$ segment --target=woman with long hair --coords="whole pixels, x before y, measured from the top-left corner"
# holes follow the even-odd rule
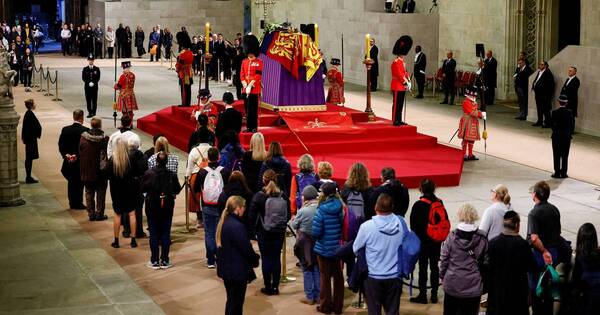
[[[281,269],[280,253],[285,239],[286,224],[290,217],[289,199],[277,184],[277,174],[271,169],[267,169],[263,175],[263,179],[264,189],[254,195],[250,207],[249,220],[256,223],[253,229],[257,238],[260,252],[263,260],[261,265],[263,274],[264,286],[260,291],[266,295],[278,295]],[[280,223],[284,224],[275,226],[272,223],[276,221]]]
[[[250,141],[249,150],[244,153],[242,160],[242,171],[246,178],[248,186],[253,193],[257,193],[260,189],[258,186],[260,169],[267,157],[267,153],[265,147],[265,143],[263,134],[259,132],[253,134]]]
[[[145,53],[146,52],[143,45],[144,45],[145,35],[143,30],[142,27],[138,25],[135,32],[135,39],[134,43],[137,50],[138,58],[141,58]]]
[[[239,196],[247,200],[252,200],[253,194],[248,187],[246,181],[245,177],[243,173],[239,171],[235,171],[231,173],[228,181],[225,185],[219,197],[217,206],[220,213],[222,213],[226,206],[226,201],[232,196]],[[245,212],[242,221],[248,227],[248,222],[247,218],[248,216],[247,212]]]
[[[258,267],[260,256],[255,253],[247,236],[247,232],[245,227],[241,220],[245,212],[245,200],[239,196],[232,196],[227,199],[225,208],[220,218],[216,232],[216,242],[218,250],[217,276],[224,280],[224,284],[227,294],[227,298],[225,310],[225,315],[241,315],[243,312],[243,307],[247,285],[256,278],[253,268]]]
[[[290,195],[290,187],[292,175],[291,172],[291,165],[284,156],[282,147],[280,143],[276,141],[272,141],[269,147],[268,153],[266,159],[262,165],[259,174],[258,180],[259,189],[263,187],[264,183],[262,180],[264,172],[269,169],[271,169],[277,174],[276,182],[279,188],[288,196]]]
[[[596,314],[600,308],[600,250],[598,247],[598,238],[596,230],[593,224],[589,223],[585,223],[579,229],[577,236],[575,265],[573,270],[572,277],[573,290],[575,299],[573,305],[577,311],[576,314],[589,315]]]
[[[151,170],[156,167],[156,160],[158,152],[165,152],[168,158],[167,165],[167,169],[177,174],[178,172],[178,156],[174,154],[171,154],[170,149],[170,145],[166,137],[162,136],[156,140],[154,150],[155,153],[148,159],[148,166]]]
[[[504,216],[507,211],[513,210],[511,203],[510,204],[511,199],[507,187],[501,184],[491,189],[491,199],[493,203],[484,211],[479,228],[480,230],[484,231],[487,235],[488,240],[491,240],[502,233],[504,230],[504,224],[503,226]]]
[[[315,172],[315,165],[313,157],[309,154],[303,154],[298,160],[297,165],[299,169],[299,173],[295,175],[291,182],[290,194],[291,209],[292,215],[295,215],[297,211],[302,207],[302,202],[301,197],[303,189],[307,186],[315,184],[319,179],[318,175]]]

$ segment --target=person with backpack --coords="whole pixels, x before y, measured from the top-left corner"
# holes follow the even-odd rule
[[[333,166],[328,161],[322,161],[317,164],[317,172],[319,180],[312,185],[321,193],[321,186],[326,183],[331,183],[335,185],[336,193],[339,193],[339,188],[337,183],[332,179],[334,171]]]
[[[409,195],[408,190],[396,177],[395,170],[390,167],[384,167],[381,172],[381,177],[382,185],[374,189],[369,198],[369,204],[366,209],[366,220],[369,220],[374,214],[374,206],[378,197],[381,193],[385,193],[393,198],[393,213],[404,217],[408,209],[409,203]]]
[[[418,297],[411,297],[409,302],[424,304],[428,304],[427,293],[428,267],[430,271],[431,295],[431,303],[438,303],[439,271],[438,263],[440,259],[441,244],[446,238],[450,231],[450,224],[447,212],[441,199],[435,197],[435,183],[429,179],[423,179],[420,185],[420,191],[422,195],[418,201],[413,205],[410,216],[410,224],[411,228],[417,235],[421,242],[421,247],[419,259],[419,273],[418,277],[419,293]]]
[[[510,202],[511,198],[509,194],[506,186],[500,184],[491,190],[491,199],[493,203],[484,212],[480,224],[479,229],[487,233],[488,239],[490,241],[499,235],[504,231],[504,215],[509,211],[513,210]]]
[[[302,208],[302,193],[303,189],[309,185],[312,185],[319,180],[318,176],[314,170],[315,166],[313,157],[309,154],[303,154],[298,160],[297,164],[299,171],[293,178],[291,184],[291,193],[290,197],[291,209],[292,216],[296,215],[298,209]]]
[[[90,221],[102,221],[107,219],[105,212],[105,201],[107,185],[107,164],[108,160],[107,153],[108,138],[102,129],[102,119],[95,117],[90,122],[91,129],[82,133],[79,143],[79,156],[80,164],[79,173],[85,189],[85,198],[88,217]]]
[[[259,175],[262,165],[267,157],[267,152],[265,148],[265,143],[263,133],[257,132],[252,135],[249,146],[249,150],[244,153],[242,160],[242,171],[246,178],[248,186],[253,193],[257,193],[260,189],[258,184]]]
[[[156,159],[156,168],[152,168],[147,171],[142,179],[141,191],[145,194],[146,214],[149,231],[149,241],[151,253],[151,258],[146,267],[156,270],[159,269],[169,269],[172,265],[169,258],[169,253],[171,241],[170,236],[172,221],[176,195],[180,192],[181,187],[177,177],[177,174],[167,169],[168,155],[164,152],[158,152]],[[159,243],[162,251],[159,250]]]
[[[286,196],[290,196],[290,188],[292,175],[291,170],[291,166],[283,154],[283,150],[280,143],[274,140],[269,146],[266,160],[263,163],[259,172],[259,181],[258,186],[261,190],[265,184],[263,181],[263,175],[266,170],[271,169],[275,172],[277,178],[276,179],[277,186],[284,192]]]
[[[278,295],[281,271],[281,263],[280,258],[288,221],[291,216],[289,201],[284,191],[280,189],[277,183],[277,174],[272,169],[268,169],[263,175],[264,186],[263,190],[255,194],[250,205],[249,221],[255,224],[253,229],[256,233],[259,248],[262,259],[262,269],[264,285],[260,292],[267,295]]]
[[[488,243],[486,234],[479,230],[475,224],[478,219],[477,210],[471,204],[463,204],[458,211],[459,226],[450,233],[442,245],[440,260],[440,279],[443,283],[444,293],[444,315],[478,315],[480,300],[483,290],[483,277]]]
[[[223,190],[220,195],[218,201],[217,208],[218,206],[219,214],[223,212],[226,206],[226,201],[232,196],[240,196],[249,202],[253,199],[253,194],[248,187],[246,181],[245,177],[243,173],[239,171],[233,171],[229,177],[228,182],[224,185]],[[249,230],[248,212],[245,212],[244,216],[241,217],[242,221]]]
[[[201,192],[201,203],[204,226],[207,264],[208,269],[215,269],[217,249],[215,239],[215,235],[220,215],[218,207],[218,199],[223,190],[224,183],[228,181],[231,172],[225,168],[219,165],[219,153],[216,148],[212,147],[207,151],[208,159],[208,165],[202,169],[199,170],[193,191]]]
[[[244,151],[240,143],[239,134],[232,130],[226,130],[220,141],[224,143],[219,142],[218,148],[223,148],[220,151],[220,165],[227,169],[231,172],[236,171],[242,171],[242,162]]]
[[[393,214],[393,199],[383,192],[378,198],[375,208],[376,214],[372,219],[361,225],[353,245],[353,251],[358,255],[364,248],[368,270],[368,277],[365,282],[366,289],[365,293],[368,306],[368,314],[373,315],[380,315],[382,307],[386,315],[399,314],[400,298],[402,291],[402,280],[399,273],[401,263],[399,254],[399,249],[403,243],[404,235],[407,231],[406,224],[401,222],[402,218]]]
[[[596,230],[593,224],[589,223],[585,223],[579,228],[577,236],[575,262],[571,280],[573,288],[576,314],[587,315],[597,314],[600,309],[600,249],[598,246],[598,239]]]
[[[333,312],[337,314],[341,314],[343,310],[344,294],[344,281],[340,259],[335,255],[339,248],[342,237],[342,228],[344,216],[343,205],[334,183],[324,183],[321,187],[321,193],[316,214],[313,218],[312,235],[316,243],[314,248],[319,266],[321,283],[320,294],[320,303],[316,311],[327,314]],[[333,280],[333,300],[332,297],[332,278]]]
[[[187,152],[190,153],[194,147],[200,143],[207,143],[214,147],[216,139],[214,132],[209,129],[208,126],[209,122],[209,118],[207,114],[203,113],[198,115],[196,119],[197,123],[197,128],[190,136],[188,141]],[[205,141],[200,140],[205,138]]]
[[[155,168],[157,164],[156,159],[159,152],[166,152],[168,159],[167,164],[167,168],[172,172],[177,173],[178,171],[179,160],[178,156],[170,152],[170,146],[168,141],[166,137],[163,136],[158,138],[155,144],[155,152],[148,160],[148,166],[150,169]]]

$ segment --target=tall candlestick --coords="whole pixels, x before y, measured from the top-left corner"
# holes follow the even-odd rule
[[[205,25],[205,53],[209,53],[209,43],[210,37],[209,39],[210,33],[210,23],[207,22]]]
[[[366,34],[365,39],[366,55],[366,59],[370,59],[370,34]]]
[[[315,40],[315,45],[318,49],[319,47],[319,37],[318,24],[315,24],[315,34],[314,32]]]

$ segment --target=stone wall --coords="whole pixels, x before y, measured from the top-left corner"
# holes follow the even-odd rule
[[[388,89],[391,76],[389,68],[394,57],[391,52],[395,42],[401,35],[411,35],[416,45],[421,45],[429,60],[438,60],[438,16],[426,14],[391,14],[379,12],[365,12],[365,5],[367,0],[278,0],[274,10],[271,6],[267,22],[280,22],[289,21],[296,27],[303,23],[318,23],[320,36],[319,42],[326,59],[334,58],[341,58],[341,39],[343,34],[344,42],[344,71],[345,81],[362,85],[366,85],[366,71],[362,61],[364,57],[364,37],[366,33],[372,34],[379,49],[380,73],[378,82],[381,89]],[[257,5],[252,1],[252,29],[255,34],[263,34],[259,27],[263,12],[263,7]],[[414,56],[414,50],[406,57],[408,70],[412,71]],[[428,66],[427,70],[428,74],[434,74],[436,66]]]
[[[600,6],[597,0],[581,0],[581,45],[584,46],[596,47],[600,47]]]
[[[549,61],[550,68],[554,75],[556,87],[555,94],[555,100],[559,96],[562,87],[567,77],[567,70],[572,65],[578,68],[577,76],[580,78],[581,84],[578,95],[578,117],[576,120],[576,131],[579,132],[596,136],[600,136],[600,126],[598,123],[600,120],[600,88],[600,66],[596,63],[600,58],[600,48],[596,47],[568,46]],[[529,88],[529,109],[528,120],[533,121],[537,120],[537,114],[535,102],[535,95]],[[529,78],[529,86],[531,86],[536,76],[537,72]],[[558,105],[554,100],[553,106],[555,109]]]
[[[174,34],[183,26],[186,26],[190,35],[197,35],[204,34],[204,24],[209,22],[213,31],[223,33],[226,38],[233,38],[235,34],[243,31],[243,0],[123,0],[119,2],[107,2],[100,0],[90,0],[90,9],[89,22],[116,27],[120,23],[127,25],[134,31],[137,25],[141,25],[146,34],[146,40],[153,26],[160,24],[162,28],[169,27]]]

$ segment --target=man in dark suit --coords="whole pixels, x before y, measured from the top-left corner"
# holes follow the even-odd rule
[[[580,85],[580,81],[576,75],[577,73],[577,67],[571,66],[568,71],[568,77],[563,86],[561,90],[561,94],[566,96],[568,100],[566,107],[572,111],[573,117],[577,117],[578,99],[578,92]]]
[[[553,75],[549,68],[548,63],[543,60],[539,62],[538,68],[539,70],[532,85],[532,89],[535,93],[536,106],[537,112],[537,121],[532,126],[541,126],[544,128],[550,128],[551,120],[550,112],[552,100],[554,93],[555,84]]]
[[[234,95],[228,91],[223,94],[223,101],[226,105],[226,109],[219,113],[215,130],[215,134],[218,140],[220,151],[225,145],[225,141],[221,140],[224,138],[226,131],[233,130],[237,134],[241,133],[242,127],[242,123],[243,117],[241,113],[231,105],[234,103]]]
[[[558,100],[560,107],[553,111],[552,112],[552,143],[554,166],[554,173],[550,177],[557,178],[567,178],[568,158],[574,126],[574,117],[570,109],[567,108],[569,100],[566,95],[560,95]]]
[[[484,99],[486,105],[493,105],[495,98],[495,90],[497,86],[497,60],[493,56],[493,52],[489,49],[486,54],[486,58],[484,61],[484,65],[482,71],[482,73],[486,89],[484,89]]]
[[[525,120],[527,116],[528,112],[528,91],[529,77],[533,72],[531,68],[527,65],[525,59],[519,59],[517,67],[514,74],[514,79],[515,91],[517,95],[519,107],[519,115],[514,119],[521,120]]]
[[[371,73],[371,91],[373,92],[377,91],[378,84],[377,79],[379,74],[378,59],[378,48],[375,44],[375,39],[371,37],[370,42],[370,57],[374,62],[371,68],[370,75]]]
[[[88,113],[87,119],[96,115],[97,106],[98,90],[98,83],[100,79],[100,69],[94,65],[94,57],[91,53],[88,59],[88,66],[84,67],[82,71],[82,79],[84,83],[84,88],[85,94]]]
[[[413,0],[404,0],[401,11],[403,13],[414,13],[415,9],[415,1]]]
[[[84,118],[84,113],[82,110],[78,109],[73,112],[73,124],[62,128],[58,143],[59,151],[63,159],[61,171],[68,183],[68,198],[70,208],[80,210],[86,209],[86,207],[83,203],[83,190],[84,186],[81,180],[80,173],[79,148],[81,134],[89,129],[82,125]]]
[[[442,71],[443,73],[443,78],[442,82],[444,89],[444,100],[439,104],[447,104],[454,105],[455,92],[456,66],[456,62],[453,58],[453,52],[448,50],[447,55],[447,59],[443,61]],[[448,104],[449,98],[450,95],[450,101]]]
[[[423,95],[426,77],[426,66],[427,62],[426,55],[422,51],[421,46],[417,45],[415,48],[415,53],[416,53],[415,57],[414,70],[413,72],[417,83],[418,89],[418,95],[414,98],[423,98]]]

